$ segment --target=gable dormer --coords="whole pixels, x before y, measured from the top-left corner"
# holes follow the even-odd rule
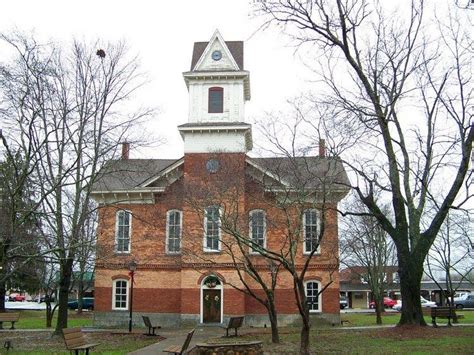
[[[239,41],[225,42],[217,29],[209,42],[196,42],[194,46],[193,59],[191,67],[191,71],[197,72],[200,71],[238,71],[243,70],[243,42]],[[240,63],[236,63],[238,58]],[[237,58],[233,58],[235,54]]]
[[[243,69],[243,41],[225,41],[217,29],[208,42],[195,42],[190,71],[183,74],[189,93],[189,110],[188,123],[209,123],[214,122],[222,123],[237,122],[241,123],[245,121],[244,110],[245,101],[250,100],[250,93],[249,72]]]

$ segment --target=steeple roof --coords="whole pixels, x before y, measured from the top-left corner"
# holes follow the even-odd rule
[[[243,41],[225,41],[218,30],[216,30],[208,42],[195,42],[193,52],[191,67],[191,72],[202,71],[243,71]],[[217,59],[213,57],[216,51],[219,56]]]
[[[239,70],[244,70],[244,51],[243,47],[244,41],[225,41],[225,43],[233,57],[239,68]],[[195,42],[194,45],[190,71],[193,71],[198,61],[201,57],[209,42]]]

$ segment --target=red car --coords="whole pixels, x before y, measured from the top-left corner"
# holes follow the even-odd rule
[[[26,297],[17,293],[12,293],[14,294],[10,294],[9,299],[9,301],[14,302],[22,302],[26,300]]]
[[[384,297],[383,301],[384,307],[385,308],[391,308],[398,303],[394,300],[389,297]],[[374,309],[375,307],[375,302],[373,301],[369,303],[369,308]]]

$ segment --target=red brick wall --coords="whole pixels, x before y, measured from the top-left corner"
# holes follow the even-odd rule
[[[167,188],[166,192],[157,196],[155,205],[126,204],[103,207],[99,212],[98,245],[98,265],[96,273],[96,310],[110,312],[112,303],[112,279],[118,275],[127,275],[128,271],[122,267],[134,258],[139,263],[134,291],[134,310],[146,312],[200,314],[200,287],[198,281],[203,272],[218,271],[229,282],[239,285],[239,279],[229,266],[231,259],[226,253],[209,254],[203,253],[203,207],[215,204],[224,205],[224,213],[231,217],[234,212],[236,225],[244,234],[248,233],[248,213],[254,209],[266,210],[267,222],[267,248],[279,250],[286,231],[286,216],[276,207],[271,195],[263,192],[260,185],[245,173],[245,154],[186,154],[184,160],[183,177]],[[330,273],[337,265],[338,246],[337,225],[337,215],[334,208],[326,211],[326,228],[321,247],[321,254],[313,257],[306,280],[317,279],[324,284],[328,282]],[[183,255],[167,255],[165,251],[166,221],[166,212],[172,209],[183,210]],[[255,300],[226,285],[224,291],[224,314],[266,314],[266,309]],[[115,214],[119,207],[133,212],[131,254],[114,254]],[[275,295],[278,314],[294,314],[298,312],[294,299],[293,282],[289,273],[282,271],[279,276],[278,287]],[[337,272],[332,275],[332,284],[322,295],[323,313],[339,313],[339,280]],[[211,174],[206,170],[206,161],[212,157],[220,160],[219,172]],[[301,244],[296,263],[302,265],[305,260]],[[268,261],[256,255],[255,262],[265,267]],[[180,270],[182,263],[189,263],[186,270]],[[231,237],[223,234],[224,241],[231,242]],[[193,269],[189,264],[202,263]],[[258,286],[254,282],[252,287],[258,290]]]

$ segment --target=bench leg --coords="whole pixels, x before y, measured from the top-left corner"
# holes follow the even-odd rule
[[[436,320],[435,321],[436,317],[432,317],[432,324],[435,329],[437,327]]]
[[[14,324],[16,322],[11,322],[11,328],[9,329],[14,330],[15,329]]]
[[[452,326],[451,322],[451,318],[452,317],[448,316],[448,326],[451,327]]]
[[[237,328],[233,329],[235,330],[235,337],[239,336],[238,335],[237,332]]]

